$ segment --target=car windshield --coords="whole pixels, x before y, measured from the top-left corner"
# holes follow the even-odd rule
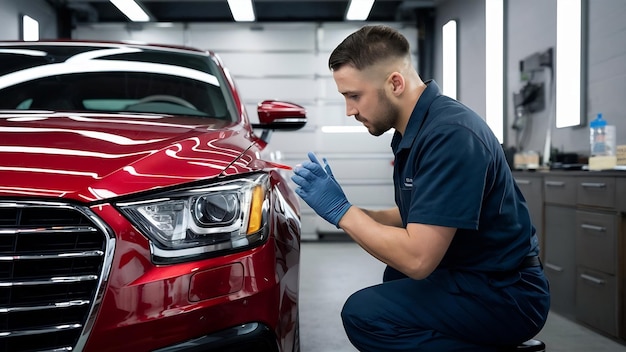
[[[88,112],[145,113],[198,116],[232,120],[236,117],[232,112],[233,103],[221,72],[213,60],[206,55],[172,49],[157,50],[145,47],[105,45],[41,44],[24,44],[0,45],[0,110],[34,110]]]

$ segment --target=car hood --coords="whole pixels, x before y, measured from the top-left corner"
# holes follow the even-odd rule
[[[255,160],[258,148],[250,131],[241,124],[216,119],[146,115],[45,113],[15,114],[2,113],[0,117],[0,196],[19,197],[59,197],[89,202],[215,177],[221,174],[229,175],[251,171],[264,167],[263,162]]]

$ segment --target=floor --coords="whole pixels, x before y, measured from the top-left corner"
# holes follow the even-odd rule
[[[353,352],[357,351],[350,343],[345,335],[340,318],[340,312],[344,301],[350,294],[359,289],[380,282],[384,265],[370,256],[352,241],[308,241],[302,243],[302,253],[300,287],[301,352]],[[626,352],[626,344],[619,343],[551,312],[545,327],[537,337],[545,342],[549,352]]]

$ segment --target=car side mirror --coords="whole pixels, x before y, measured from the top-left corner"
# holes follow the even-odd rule
[[[297,130],[305,126],[307,121],[306,114],[306,110],[302,106],[288,102],[272,100],[266,100],[258,104],[257,111],[259,120],[258,124],[251,125],[256,128],[275,130]]]
[[[288,131],[292,131],[300,129],[305,126],[307,121],[305,108],[299,105],[289,102],[273,100],[265,100],[258,104],[257,110],[259,123],[253,123],[252,127],[264,130],[260,138],[268,143],[271,136],[271,132],[275,130]]]

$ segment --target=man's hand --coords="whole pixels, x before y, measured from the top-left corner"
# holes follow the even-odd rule
[[[338,227],[338,223],[351,206],[339,184],[337,183],[327,162],[324,159],[325,167],[321,165],[313,153],[309,152],[308,155],[310,161],[303,162],[301,166],[294,169],[294,174],[290,179],[299,186],[295,191],[315,212],[327,221]]]

